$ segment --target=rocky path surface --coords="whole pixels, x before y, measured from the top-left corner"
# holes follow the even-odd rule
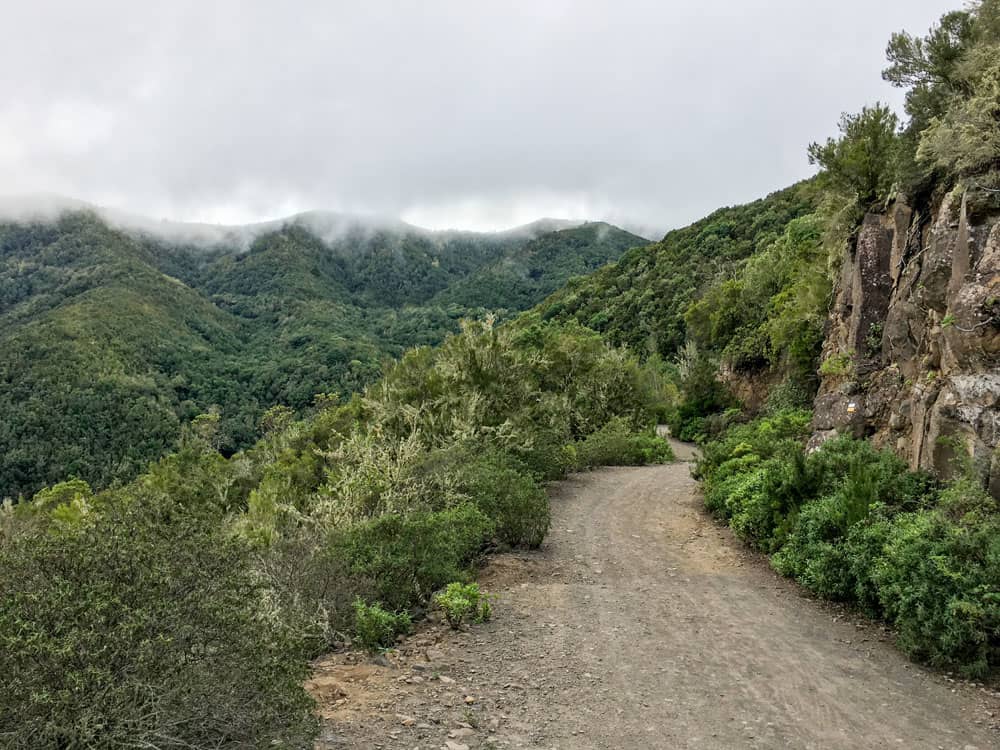
[[[497,596],[494,621],[456,634],[440,624],[427,624],[377,664],[360,654],[334,654],[319,661],[310,687],[320,701],[325,727],[316,747],[457,750],[490,747],[546,750],[680,748],[882,748],[983,750],[1000,747],[998,693],[914,666],[892,647],[890,635],[842,610],[811,600],[704,515],[687,463],[662,466],[606,469],[575,476],[553,487],[553,526],[540,552],[496,556],[483,573],[480,583]]]

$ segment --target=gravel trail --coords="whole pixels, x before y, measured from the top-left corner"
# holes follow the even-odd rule
[[[552,487],[553,525],[540,552],[496,556],[480,577],[482,585],[497,596],[494,621],[456,634],[437,622],[424,626],[378,665],[358,654],[335,654],[318,661],[310,687],[318,698],[326,723],[317,748],[466,749],[486,747],[546,749],[799,748],[803,749],[880,748],[983,750],[1000,747],[1000,700],[995,692],[911,665],[891,644],[891,635],[844,610],[808,598],[705,515],[688,464],[605,469],[574,476]],[[688,448],[675,445],[682,460],[692,457]]]

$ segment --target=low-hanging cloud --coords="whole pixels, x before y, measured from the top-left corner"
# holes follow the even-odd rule
[[[653,233],[695,218],[721,204],[748,200],[809,175],[804,146],[833,132],[839,113],[879,99],[898,103],[899,95],[879,79],[887,35],[903,27],[920,33],[957,1],[893,0],[873,4],[859,0],[711,0],[655,3],[643,0],[476,3],[197,2],[147,3],[43,1],[6,7],[0,38],[0,194],[58,193],[148,216],[242,224],[313,209],[398,216],[421,225],[498,229],[550,215],[607,220]]]

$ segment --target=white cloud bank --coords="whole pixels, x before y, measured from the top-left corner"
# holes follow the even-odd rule
[[[961,4],[926,0],[813,0],[701,0],[697,2],[514,0],[507,2],[198,2],[39,2],[6,4],[0,37],[0,194],[57,193],[146,215],[193,221],[244,223],[315,209],[395,215],[431,227],[495,229],[547,215],[602,219],[655,232],[690,221],[720,205],[749,200],[808,175],[805,145],[833,133],[839,113],[873,101],[901,99],[879,78],[887,36],[902,27],[921,33],[943,12]]]

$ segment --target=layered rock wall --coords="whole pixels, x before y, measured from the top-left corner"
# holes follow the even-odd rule
[[[845,257],[836,289],[824,347],[821,385],[815,404],[813,445],[845,432],[893,448],[915,468],[932,469],[946,476],[955,469],[955,458],[968,455],[989,481],[992,492],[1000,497],[1000,462],[996,450],[1000,440],[1000,214],[970,215],[964,195],[951,195],[932,210],[920,212],[898,202],[886,213],[866,216],[853,246]]]

